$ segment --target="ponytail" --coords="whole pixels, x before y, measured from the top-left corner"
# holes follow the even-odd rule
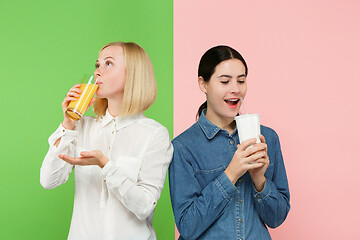
[[[198,120],[198,119],[201,115],[202,111],[207,108],[207,101],[205,101],[199,108],[196,116],[196,120]]]

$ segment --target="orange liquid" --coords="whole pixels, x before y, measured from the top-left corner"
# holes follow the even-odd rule
[[[77,121],[78,120],[82,117],[86,110],[89,105],[90,102],[98,87],[98,85],[94,84],[81,84],[80,88],[82,91],[78,99],[74,101],[71,101],[67,109],[66,114],[72,119]]]

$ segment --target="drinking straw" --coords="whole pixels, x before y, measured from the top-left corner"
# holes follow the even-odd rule
[[[93,80],[93,76],[92,74],[87,84],[91,84],[92,78]]]
[[[241,96],[240,98],[241,106],[243,107],[243,111],[245,111],[241,114],[247,114],[246,108],[245,107],[244,100]]]

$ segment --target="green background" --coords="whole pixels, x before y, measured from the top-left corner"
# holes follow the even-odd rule
[[[1,114],[1,156],[0,185],[1,193],[0,204],[1,212],[0,233],[1,239],[66,239],[71,221],[74,192],[74,183],[73,172],[67,183],[53,190],[44,190],[39,183],[39,174],[42,161],[48,149],[47,139],[58,126],[62,120],[61,103],[69,88],[75,84],[84,74],[93,72],[98,52],[104,44],[114,41],[133,41],[142,46],[148,53],[153,63],[158,86],[158,94],[155,102],[145,115],[156,120],[168,128],[171,136],[173,119],[172,72],[172,35],[172,1],[166,0],[150,1],[146,0],[128,1],[72,1],[68,0],[56,1],[10,1],[0,0],[0,25],[1,102],[3,106]],[[168,182],[166,182],[160,201],[155,211],[154,224],[158,239],[174,239],[174,222],[169,195]]]

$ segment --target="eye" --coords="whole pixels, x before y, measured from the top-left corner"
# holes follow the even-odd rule
[[[105,62],[106,66],[109,66],[113,64],[109,61],[107,61]]]
[[[228,81],[221,81],[222,84],[226,84],[230,82]]]
[[[246,77],[242,77],[238,78],[238,83],[243,84],[246,82]]]
[[[99,68],[99,64],[97,62],[95,65],[95,68]]]

